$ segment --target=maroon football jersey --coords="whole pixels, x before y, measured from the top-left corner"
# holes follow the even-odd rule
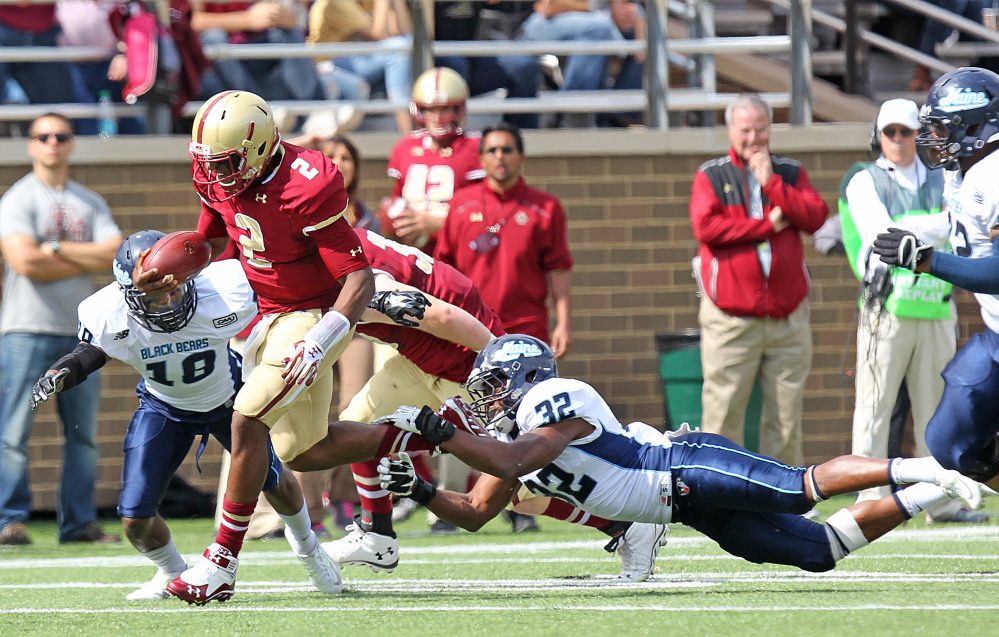
[[[469,279],[447,264],[440,263],[414,247],[399,244],[366,230],[356,230],[362,245],[375,273],[384,272],[399,282],[416,288],[462,309],[479,319],[493,334],[499,336],[504,334],[501,320],[482,300],[476,287]],[[416,329],[392,324],[370,323],[358,323],[357,331],[380,341],[397,345],[400,353],[428,374],[456,382],[464,382],[471,371],[477,352]]]
[[[341,289],[337,279],[369,265],[357,237],[343,214],[348,199],[339,169],[322,153],[283,143],[285,153],[280,165],[272,175],[229,200],[211,204],[201,192],[202,211],[197,230],[209,238],[227,236],[239,245],[239,257],[251,286],[257,294],[260,312],[265,313],[332,307]]]
[[[451,198],[457,190],[473,182],[484,178],[485,172],[481,165],[478,152],[480,137],[462,134],[454,139],[451,145],[438,151],[434,150],[431,138],[425,129],[403,137],[395,146],[389,156],[388,175],[396,180],[391,196],[405,199],[409,208],[418,212],[427,211],[442,218],[447,216]],[[382,219],[382,229],[391,237],[391,221]],[[432,254],[435,238],[431,237],[429,243],[420,248]]]

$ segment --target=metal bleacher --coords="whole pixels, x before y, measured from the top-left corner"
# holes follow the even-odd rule
[[[790,26],[789,35],[768,35],[768,9],[757,0],[740,10],[715,11],[713,4],[706,0],[644,0],[648,36],[645,40],[597,43],[496,41],[434,42],[428,38],[422,0],[409,0],[414,26],[413,48],[384,43],[352,42],[314,45],[220,45],[204,49],[210,59],[297,57],[332,57],[406,50],[414,61],[414,75],[427,66],[433,55],[487,56],[517,53],[567,55],[581,52],[616,55],[646,52],[646,82],[643,91],[541,92],[537,98],[512,99],[493,94],[470,99],[468,105],[469,113],[552,112],[602,112],[645,111],[648,128],[668,128],[670,112],[701,111],[710,112],[724,107],[735,95],[716,91],[715,56],[778,56],[787,61],[785,90],[762,91],[774,107],[787,108],[791,124],[808,125],[812,122],[811,73],[811,0],[784,0]],[[104,59],[107,53],[91,47],[4,47],[0,49],[0,62]],[[0,121],[26,121],[52,109],[74,118],[97,116],[97,104],[0,104]],[[306,114],[316,110],[350,106],[365,114],[386,114],[406,106],[382,98],[355,102],[273,102],[290,114]],[[168,133],[171,124],[164,105],[115,105],[116,116],[145,115],[149,133]],[[669,62],[682,61],[690,78],[685,87],[669,87]],[[688,38],[669,38],[668,20],[672,16],[688,25]],[[191,101],[182,112],[191,116],[201,104]],[[718,26],[731,35],[715,36]],[[19,0],[0,0],[0,4],[10,4]]]

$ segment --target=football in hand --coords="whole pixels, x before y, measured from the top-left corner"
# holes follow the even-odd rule
[[[168,234],[161,238],[153,245],[143,261],[142,265],[144,270],[156,268],[161,276],[172,274],[179,282],[184,283],[206,267],[211,262],[212,246],[206,237],[198,232],[186,231],[179,231]]]

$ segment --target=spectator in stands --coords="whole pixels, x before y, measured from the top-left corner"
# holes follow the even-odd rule
[[[451,202],[451,210],[439,233],[435,257],[466,275],[477,285],[486,304],[497,312],[507,333],[528,334],[550,344],[557,359],[565,356],[571,350],[571,296],[570,271],[574,263],[568,246],[566,217],[563,207],[556,197],[528,186],[520,173],[525,160],[523,141],[520,131],[510,124],[500,123],[484,130],[479,145],[479,157],[486,174],[484,180],[458,191]],[[534,522],[517,513],[512,515],[515,532],[534,527]],[[549,311],[546,304],[550,295],[555,313],[555,328],[549,333]]]
[[[77,334],[77,306],[95,290],[93,273],[107,273],[122,237],[103,198],[68,177],[70,156],[73,150],[73,130],[69,119],[51,112],[38,118],[31,125],[27,151],[32,159],[32,172],[15,183],[0,199],[0,248],[6,267],[0,311],[0,532],[0,544],[30,544],[25,524],[31,509],[26,447],[35,418],[29,403],[32,386],[53,361],[71,352],[81,341]],[[87,380],[58,397],[57,406],[66,439],[57,509],[60,542],[116,542],[121,538],[105,534],[95,519],[94,490],[98,459],[96,434],[101,375],[93,373]]]
[[[0,63],[0,87],[5,87],[12,78],[23,91],[30,103],[69,103],[74,101],[69,65],[64,61],[52,62],[10,62]],[[42,46],[51,47],[58,46],[57,38],[60,28],[56,18],[56,9],[53,3],[36,4],[10,4],[0,5],[0,47]]]
[[[118,39],[112,29],[109,15],[114,8],[112,4],[87,0],[60,0],[56,4],[56,16],[61,28],[58,40],[60,46],[77,46],[102,47],[107,50],[107,58],[99,61],[76,61],[69,64],[76,102],[96,104],[102,91],[107,91],[114,102],[123,103],[122,92],[126,75],[110,68],[114,64],[118,69],[125,56],[118,52]],[[144,130],[143,122],[133,117],[119,119],[118,133],[127,134],[142,134]],[[78,120],[75,127],[78,134],[93,135],[98,133],[97,122],[92,117]]]
[[[259,2],[193,2],[191,27],[198,33],[203,45],[234,44],[296,44],[305,42],[306,12],[300,0],[263,0]],[[244,90],[257,94],[265,100],[326,100],[328,96],[311,60],[303,58],[217,60],[212,71],[206,72],[202,79],[201,95],[206,98],[225,90]],[[275,109],[278,128],[283,131],[294,130],[297,118],[291,118]],[[306,127],[310,130],[330,121],[329,113],[310,121]]]
[[[511,98],[533,98],[537,96],[541,77],[540,68],[534,55],[510,55],[481,57],[439,56],[435,58],[436,65],[456,70],[467,83],[472,97],[503,88]],[[479,39],[481,2],[434,2],[434,37],[436,41],[469,41]],[[502,119],[521,128],[538,128],[539,118],[536,113],[507,113]]]
[[[993,7],[993,0],[926,0],[931,3],[969,20],[982,23],[982,9]],[[927,18],[924,24],[923,31],[919,47],[920,52],[933,57],[937,57],[936,50],[937,45],[944,42],[954,31],[954,27],[939,21]],[[917,63],[908,86],[910,91],[926,91],[932,86],[933,82],[929,67]]]
[[[520,39],[527,41],[544,41],[551,40],[589,42],[623,40],[624,37],[607,12],[595,11],[603,5],[603,0],[539,0],[534,5],[534,13],[527,18],[523,25]],[[575,54],[569,57],[565,69],[561,91],[597,90],[606,87],[608,73],[608,55]],[[593,124],[592,115],[583,113],[569,117],[563,121],[575,126]]]
[[[829,210],[799,162],[770,155],[769,136],[772,117],[771,107],[756,94],[743,94],[728,105],[725,116],[731,147],[727,155],[704,163],[694,176],[690,208],[693,233],[699,244],[694,270],[699,282],[701,300],[699,314],[703,376],[702,402],[704,431],[723,435],[743,445],[745,412],[757,373],[763,388],[763,405],[760,426],[760,452],[792,467],[803,464],[801,416],[805,384],[812,362],[812,342],[808,299],[809,279],[804,260],[801,232],[812,234],[824,224]]]
[[[355,0],[317,0],[310,9],[308,43],[360,41],[368,42],[381,41],[392,44],[403,43],[410,45],[412,28],[406,0],[374,0],[370,14]],[[412,121],[406,106],[411,90],[411,70],[410,53],[406,51],[371,55],[356,55],[322,61],[316,66],[327,85],[327,92],[332,95],[334,86],[339,90],[339,100],[367,100],[372,87],[383,86],[388,99],[400,105],[395,115],[398,131],[404,133],[412,130]],[[348,120],[346,113],[338,113],[338,120],[342,123]]]
[[[645,38],[645,17],[643,7],[633,0],[604,0],[605,7],[601,11],[606,12],[626,40],[640,40]],[[643,85],[645,53],[641,52],[623,57],[613,78],[608,78],[611,88],[618,90],[635,90],[642,89]],[[597,116],[597,125],[602,126],[623,126],[642,123],[642,113],[633,112],[629,113],[602,113]]]

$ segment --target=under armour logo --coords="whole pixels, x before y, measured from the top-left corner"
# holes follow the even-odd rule
[[[356,256],[362,253],[363,249],[359,247],[355,249],[351,249],[350,252],[351,256]]]
[[[257,193],[255,199],[256,197],[256,201],[262,203],[266,204],[267,195],[262,193]]]
[[[188,585],[187,590],[188,594],[193,596],[197,598],[200,598],[200,589],[197,588],[191,585]]]
[[[381,552],[376,552],[375,555],[378,560],[381,561],[386,559],[386,557],[390,556],[394,553],[393,549],[389,548],[384,554]]]
[[[723,187],[723,192],[727,194],[733,191],[733,186],[730,184],[726,183]]]

